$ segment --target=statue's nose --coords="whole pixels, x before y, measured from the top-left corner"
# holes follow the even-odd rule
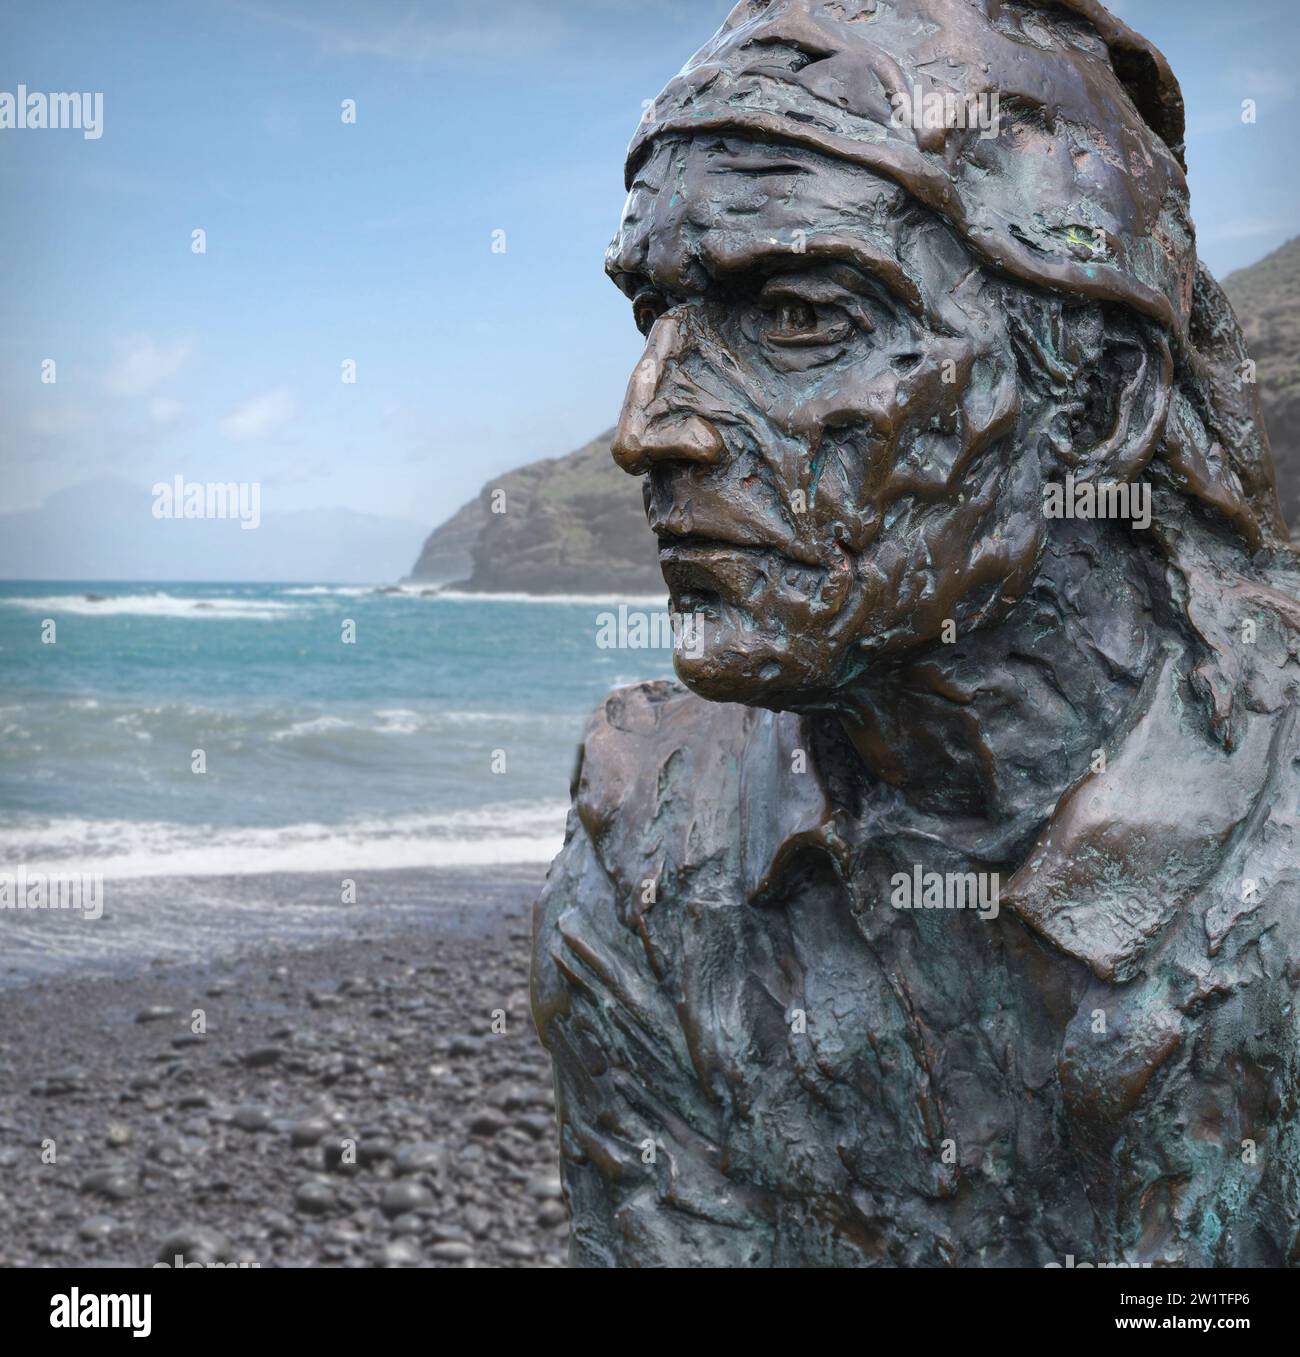
[[[645,351],[632,374],[611,449],[618,466],[632,474],[643,474],[654,464],[669,461],[716,463],[723,453],[722,437],[708,420],[680,409],[667,408],[659,393],[664,377],[681,352],[683,338],[681,321],[669,312],[657,319],[649,335]]]

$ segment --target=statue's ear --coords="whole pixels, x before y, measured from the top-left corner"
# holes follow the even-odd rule
[[[1056,445],[1065,469],[1073,472],[1077,480],[1129,482],[1139,475],[1153,456],[1163,436],[1172,393],[1173,361],[1167,338],[1157,327],[1137,316],[1109,307],[1094,309],[1071,337],[1073,377],[1063,407],[1068,421],[1065,443]]]

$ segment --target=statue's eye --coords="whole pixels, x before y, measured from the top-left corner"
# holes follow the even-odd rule
[[[812,305],[807,302],[799,300],[783,300],[775,308],[773,325],[769,336],[776,339],[789,339],[799,336],[807,336],[816,332],[818,323],[816,311]]]
[[[773,344],[792,347],[828,345],[844,339],[851,333],[851,328],[843,318],[824,320],[813,303],[797,297],[786,296],[772,299],[767,305],[770,318],[766,332],[766,339]]]
[[[633,300],[633,316],[638,329],[643,335],[648,335],[656,320],[665,313],[668,308],[663,298],[657,293],[651,290],[645,290],[638,293]]]

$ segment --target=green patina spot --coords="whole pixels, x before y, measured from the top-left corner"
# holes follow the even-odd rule
[[[1223,1231],[1222,1223],[1216,1214],[1211,1210],[1207,1209],[1203,1214],[1198,1232],[1199,1237],[1207,1249],[1212,1249],[1217,1243]]]

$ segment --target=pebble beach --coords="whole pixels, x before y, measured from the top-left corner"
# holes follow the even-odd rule
[[[529,905],[537,883],[518,883],[486,900],[444,902],[421,917],[308,944],[255,945],[211,962],[153,960],[130,974],[64,974],[0,991],[0,1266],[152,1267],[158,1264],[241,1267],[551,1267],[566,1262],[566,1217],[559,1184],[550,1064],[528,1013]]]

